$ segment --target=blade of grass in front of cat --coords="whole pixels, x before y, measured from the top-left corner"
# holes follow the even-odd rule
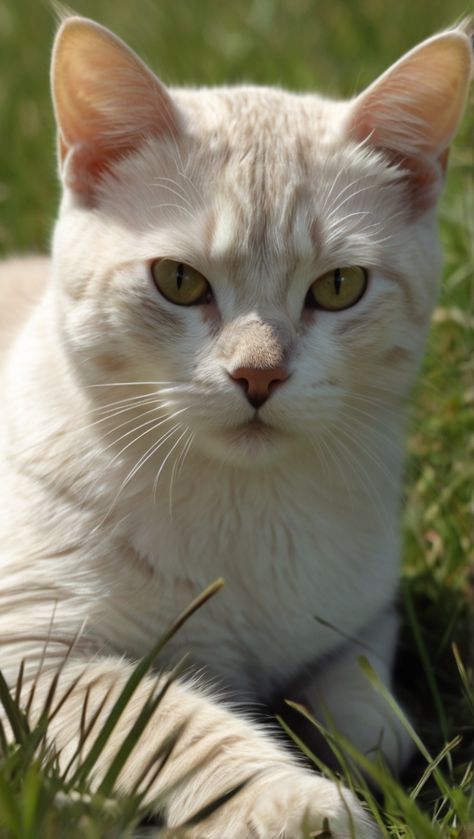
[[[218,579],[207,587],[178,617],[171,627],[152,648],[149,653],[138,662],[126,682],[112,708],[101,730],[82,764],[77,769],[71,780],[71,784],[75,785],[85,780],[96,763],[128,703],[142,681],[153,665],[157,657],[165,645],[175,634],[186,621],[213,596],[218,593],[224,584],[223,579]]]

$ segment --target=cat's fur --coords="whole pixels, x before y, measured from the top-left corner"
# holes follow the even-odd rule
[[[1,311],[10,329],[2,370],[0,665],[13,683],[23,658],[39,704],[59,663],[75,643],[61,676],[61,690],[80,677],[50,731],[65,762],[75,749],[86,691],[91,715],[109,690],[97,729],[133,665],[185,605],[217,576],[225,577],[226,587],[187,623],[165,650],[163,661],[175,661],[184,651],[236,700],[290,695],[318,711],[326,704],[336,725],[364,751],[379,745],[394,766],[403,762],[409,748],[399,724],[359,670],[357,655],[367,655],[383,681],[389,686],[397,627],[395,611],[400,556],[399,513],[405,406],[420,360],[441,267],[434,209],[444,175],[448,147],[462,112],[470,75],[469,39],[460,28],[435,37],[410,53],[355,100],[343,102],[255,87],[167,91],[130,50],[104,28],[77,17],[62,24],[54,48],[52,82],[59,133],[60,168],[64,189],[47,285],[28,315],[20,295],[36,273],[28,261],[3,266]],[[297,837],[303,813],[316,830],[328,816],[333,837],[349,837],[348,803],[358,838],[376,836],[352,795],[301,767],[270,734],[213,697],[192,678],[174,683],[131,758],[120,783],[128,790],[163,738],[186,721],[181,742],[152,791],[153,796],[196,764],[196,772],[168,796],[164,815],[173,826],[250,774],[254,781],[189,837]],[[149,264],[159,256],[191,264],[210,280],[215,301],[186,309],[165,301],[151,281]],[[369,270],[369,288],[357,305],[338,313],[303,308],[309,285],[327,271],[348,264]],[[284,370],[286,377],[257,412],[263,424],[250,423],[256,412],[231,374],[239,370]],[[151,689],[146,679],[127,708],[101,761],[105,767]],[[19,269],[24,284],[11,281]]]

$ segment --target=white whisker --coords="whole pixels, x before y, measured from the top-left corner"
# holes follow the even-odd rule
[[[183,426],[181,424],[177,424],[163,434],[159,439],[152,444],[140,458],[122,481],[115,495],[106,511],[97,525],[93,529],[93,533],[100,529],[116,505],[121,494],[127,485],[133,478],[139,470],[159,449],[178,430]]]
[[[183,432],[173,445],[172,447],[164,459],[155,477],[153,485],[153,497],[155,505],[156,503],[156,497],[158,484],[160,476],[163,470],[165,465],[176,448],[179,443],[186,434],[188,432],[188,428],[186,427]]]
[[[185,202],[190,210],[194,212],[195,208],[191,202],[187,197],[184,192],[179,191],[179,187],[176,181],[170,178],[160,177],[154,183],[158,188],[169,191],[177,197]],[[171,183],[178,188],[176,189],[164,182]]]
[[[112,459],[109,465],[110,466],[131,446],[141,439],[147,434],[151,433],[166,422],[173,420],[177,416],[189,409],[185,407],[176,411],[145,430],[139,435],[135,437],[124,446],[120,450]],[[148,421],[137,428],[131,430],[108,445],[103,451],[106,451],[118,443],[122,439],[140,429],[139,428],[154,422],[154,419]]]
[[[99,425],[108,422],[125,413],[139,409],[148,405],[153,405],[154,407],[146,411],[140,411],[139,418],[135,414],[127,419],[122,423],[114,427],[114,430],[117,430],[125,425],[150,413],[153,411],[163,408],[165,403],[159,402],[155,399],[151,399],[139,404],[130,405],[130,406],[110,411],[103,416],[83,426],[78,427],[73,431],[83,431]],[[103,435],[106,436],[111,433],[110,430]]]
[[[135,386],[152,385],[156,386],[159,385],[175,385],[180,384],[173,381],[161,381],[153,380],[151,381],[135,381],[117,382],[97,383],[86,386],[88,388],[124,387]]]
[[[381,499],[380,494],[374,484],[369,474],[357,456],[356,451],[342,441],[339,435],[331,432],[331,435],[337,445],[346,453],[348,466],[350,466],[360,485],[365,491],[369,500],[374,503],[376,509],[381,519],[386,527],[391,530],[393,525],[385,507]],[[348,437],[343,428],[338,428],[344,436]],[[349,436],[349,441],[352,443],[352,439]]]
[[[196,221],[196,216],[187,208],[181,205],[172,203],[162,203],[152,206],[152,210],[165,209],[173,209],[177,210],[181,213],[185,213],[190,217],[192,221]]]
[[[105,412],[111,409],[129,405],[133,408],[136,404],[140,404],[140,400],[150,399],[154,398],[156,400],[160,395],[161,391],[158,390],[154,391],[147,391],[146,393],[135,396],[127,397],[121,400],[116,400],[112,402],[105,403],[102,405],[90,409],[91,413]]]
[[[151,413],[155,413],[155,416],[138,425],[133,427],[106,446],[102,451],[106,451],[110,448],[114,446],[122,440],[139,430],[159,420],[165,422],[170,415],[166,413],[156,416],[156,411],[161,408],[158,406],[144,412],[138,418],[134,416],[123,422],[106,432],[102,435],[104,439],[117,432],[121,428],[130,423],[136,421],[144,416]],[[140,439],[141,435],[135,439]],[[101,422],[102,420],[97,421]]]
[[[120,492],[133,478],[142,467],[153,455],[182,425],[181,424],[177,424],[167,431],[144,452],[122,482],[121,486],[119,489]]]
[[[319,445],[325,447],[329,458],[333,462],[345,488],[347,497],[352,516],[354,514],[354,510],[352,492],[344,469],[340,462],[338,455],[338,450],[333,445],[332,447],[325,441],[323,433],[317,437]],[[331,432],[326,428],[326,433],[332,438]],[[315,447],[313,440],[313,448]]]
[[[356,178],[340,190],[338,194],[334,197],[334,202],[339,202],[342,196],[358,184],[367,180],[367,175],[363,175],[357,178]],[[337,174],[325,198],[322,208],[325,214],[334,190],[334,188],[338,181],[345,173],[343,169],[340,169]]]
[[[186,457],[195,434],[191,432],[181,451],[175,460],[171,475],[169,487],[169,509],[170,519],[172,519],[172,506],[173,492],[175,480],[178,480]],[[185,429],[189,432],[189,427]]]
[[[387,479],[388,483],[394,486],[398,486],[398,480],[394,478],[393,473],[389,471],[386,464],[369,446],[360,436],[356,434],[353,427],[349,422],[345,422],[344,419],[339,416],[337,420],[337,427],[341,429],[348,439],[355,444],[357,448],[364,452],[373,462],[384,475]],[[364,424],[358,423],[364,428]],[[355,422],[358,422],[353,418],[351,419]],[[388,442],[393,444],[393,440]],[[385,437],[385,440],[389,439]]]

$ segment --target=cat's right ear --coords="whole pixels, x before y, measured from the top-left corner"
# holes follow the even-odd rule
[[[61,176],[64,184],[90,206],[94,203],[97,185],[102,175],[120,158],[135,150],[150,136],[175,136],[179,129],[179,115],[165,87],[128,46],[111,32],[97,23],[81,17],[70,17],[65,20],[57,33],[52,56],[51,83],[54,108],[58,129],[58,148]]]
[[[407,53],[355,100],[350,109],[348,129],[351,138],[383,153],[387,161],[398,168],[407,185],[412,208],[416,212],[430,208],[436,202],[442,185],[450,143],[456,131],[463,113],[470,84],[473,64],[470,39],[467,30],[461,27],[434,36]]]

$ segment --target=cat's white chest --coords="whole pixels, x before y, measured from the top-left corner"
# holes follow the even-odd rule
[[[369,622],[393,593],[397,578],[397,545],[361,498],[343,496],[335,485],[317,486],[310,474],[276,481],[256,479],[250,470],[237,476],[211,470],[195,478],[188,471],[187,482],[176,488],[171,515],[167,494],[136,516],[130,542],[152,571],[147,581],[144,577],[132,598],[129,586],[124,593],[134,631],[124,628],[123,644],[134,652],[142,652],[191,600],[218,576],[224,579],[225,587],[191,618],[167,647],[167,656],[172,658],[188,652],[194,662],[206,665],[236,689],[255,689],[267,693],[331,651]]]

